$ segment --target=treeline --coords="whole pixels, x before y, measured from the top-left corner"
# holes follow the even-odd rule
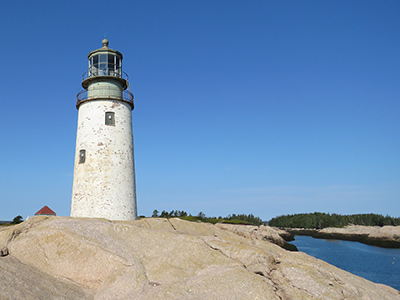
[[[168,212],[164,210],[160,213],[158,210],[154,210],[152,216],[153,217],[168,218],[172,218],[176,217],[190,221],[199,221],[212,223],[216,223],[220,222],[222,223],[241,224],[254,225],[258,226],[264,224],[261,218],[257,217],[252,214],[247,215],[245,214],[231,214],[225,217],[208,217],[202,212],[198,212],[197,216],[193,216],[185,211],[175,210]]]
[[[400,218],[394,218],[389,216],[385,216],[377,214],[361,214],[349,215],[331,214],[316,212],[315,213],[284,215],[273,218],[268,222],[269,226],[292,228],[320,229],[328,227],[343,227],[351,224],[355,225],[374,226],[394,225],[395,226],[400,225]]]

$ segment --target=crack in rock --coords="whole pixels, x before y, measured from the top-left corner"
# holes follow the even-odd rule
[[[235,261],[242,265],[245,269],[247,269],[246,265],[241,261],[239,259],[233,258],[225,253],[220,249],[214,246],[213,246],[207,242],[204,238],[202,238],[203,242],[209,247],[213,250],[217,251],[223,255],[224,256],[230,259],[231,260]]]
[[[144,218],[144,222],[150,227],[148,228],[152,228],[151,224],[145,219]]]
[[[169,219],[167,219],[167,220],[172,227],[175,231],[177,230],[174,225],[173,225]]]
[[[8,240],[6,244],[9,245],[9,243],[10,243],[16,239],[22,232],[22,230],[17,229],[13,231],[10,238]]]

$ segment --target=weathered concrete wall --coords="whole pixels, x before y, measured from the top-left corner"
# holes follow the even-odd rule
[[[89,85],[88,90],[88,98],[93,98],[102,97],[109,98],[107,97],[115,98],[119,99],[118,98],[122,99],[122,87],[120,82],[116,81],[98,81],[100,82],[95,82]]]
[[[131,106],[125,102],[113,100],[94,100],[83,102],[79,107],[78,125],[77,134],[71,215],[73,217],[86,217],[105,218],[113,220],[131,220],[137,218],[135,184]],[[89,98],[110,96],[115,97],[121,96],[122,92],[114,83],[108,85],[104,82],[100,84],[94,83],[88,88]],[[115,112],[115,125],[105,125],[105,112]],[[80,150],[86,150],[85,163],[80,163]]]

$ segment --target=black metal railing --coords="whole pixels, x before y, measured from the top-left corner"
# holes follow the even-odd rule
[[[82,79],[83,81],[89,78],[101,76],[111,76],[124,79],[128,81],[130,79],[129,78],[128,74],[124,72],[120,69],[115,70],[113,69],[104,69],[106,70],[100,69],[93,69],[86,72],[82,75]]]
[[[134,97],[132,93],[128,90],[123,90],[122,95],[122,97],[115,96],[110,93],[110,95],[104,95],[104,90],[105,91],[109,90],[110,92],[114,90],[104,88],[97,88],[90,91],[94,93],[97,91],[99,91],[103,92],[98,95],[88,96],[88,92],[87,90],[83,90],[78,93],[76,97],[77,101],[77,107],[81,102],[89,100],[103,99],[118,100],[127,102],[131,104],[132,108],[134,107]]]

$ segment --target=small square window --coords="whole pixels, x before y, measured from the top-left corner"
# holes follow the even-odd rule
[[[115,113],[113,112],[106,112],[105,115],[105,125],[108,125],[115,126]]]
[[[79,155],[79,162],[80,164],[85,163],[86,155],[86,150],[80,150]]]

